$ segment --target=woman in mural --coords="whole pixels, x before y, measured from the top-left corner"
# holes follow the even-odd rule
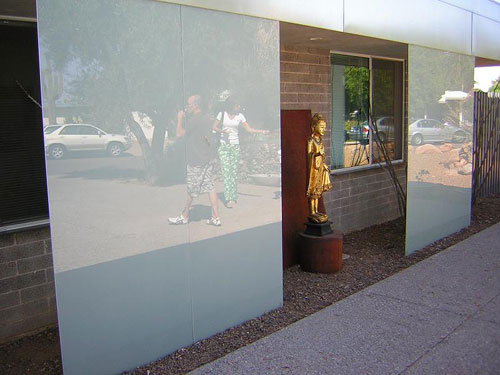
[[[240,155],[239,134],[239,130],[240,126],[248,132],[256,134],[268,134],[269,130],[254,129],[248,124],[245,117],[240,111],[240,104],[233,99],[228,98],[225,103],[225,110],[219,112],[213,124],[213,130],[220,133],[220,146],[218,149],[218,153],[220,160],[224,186],[224,195],[226,207],[232,208],[237,201],[237,188],[238,168]],[[221,128],[218,127],[221,123]]]
[[[331,184],[329,175],[330,171],[328,167],[325,163],[325,147],[322,138],[325,133],[326,127],[326,122],[321,114],[316,113],[311,120],[311,129],[312,133],[307,142],[307,155],[308,167],[307,190],[306,194],[308,198],[309,206],[309,220],[316,223],[323,223],[328,221],[328,215],[318,212],[318,202],[323,192],[331,189]]]

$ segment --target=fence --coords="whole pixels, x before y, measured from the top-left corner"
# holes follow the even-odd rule
[[[473,201],[494,194],[500,193],[500,94],[496,94],[480,92],[474,92],[474,128],[473,191]]]

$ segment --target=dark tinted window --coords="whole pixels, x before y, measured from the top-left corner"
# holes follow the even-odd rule
[[[43,138],[42,113],[39,106],[35,101],[40,103],[40,93],[36,25],[31,23],[13,23],[9,26],[0,24],[0,48],[2,55],[0,62],[0,162],[2,173],[0,180],[0,226],[7,225],[48,218],[48,211]]]

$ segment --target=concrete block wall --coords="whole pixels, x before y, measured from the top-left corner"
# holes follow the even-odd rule
[[[0,342],[4,342],[16,337],[34,332],[57,323],[52,253],[49,228],[43,228],[7,234],[0,234]]]
[[[346,233],[395,219],[400,216],[396,193],[390,176],[385,168],[372,168],[350,173],[331,175],[333,188],[324,194],[323,197],[326,209],[335,229],[340,230]],[[406,188],[406,170],[404,164],[396,164],[395,167],[398,178],[402,185]]]
[[[332,221],[335,228],[346,233],[394,219],[400,216],[398,208],[397,197],[388,173],[385,169],[378,167],[370,169],[364,169],[353,172],[332,175],[333,188],[323,196],[327,213]],[[281,110],[288,110],[309,109],[312,113],[321,112],[325,117],[330,126],[331,102],[330,52],[326,50],[293,46],[281,45],[280,59],[281,91]],[[399,164],[395,166],[401,183],[406,186],[405,164]],[[329,126],[323,139],[328,157],[326,162],[330,163],[330,133]],[[293,129],[282,129],[282,131],[293,131]]]
[[[330,54],[329,50],[282,45],[280,53],[281,105],[282,110],[292,109],[296,110],[303,109],[311,110],[312,114],[319,112],[323,114],[327,123],[327,131],[324,137],[324,142],[329,156],[330,152],[330,138],[331,96],[330,61]]]

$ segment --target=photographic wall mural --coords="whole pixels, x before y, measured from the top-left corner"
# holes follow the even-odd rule
[[[472,170],[472,126],[474,70],[474,57],[410,45],[408,63],[408,173],[406,235],[406,254],[420,249],[436,240],[455,232],[470,224]]]
[[[59,321],[65,374],[110,374],[135,367],[282,305],[279,85],[279,41],[278,22],[268,20],[146,0],[79,1],[75,0],[37,1],[44,126],[51,227]]]

